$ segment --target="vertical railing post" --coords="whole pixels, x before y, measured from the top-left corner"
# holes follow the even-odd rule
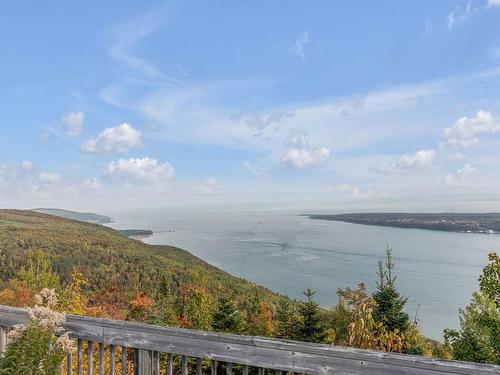
[[[152,351],[145,350],[139,349],[135,349],[134,362],[134,375],[152,375]]]
[[[105,348],[103,343],[99,343],[98,363],[98,375],[104,375],[104,360]]]
[[[122,346],[121,351],[122,349],[121,356],[121,375],[128,375],[128,369],[127,352],[127,348],[126,346]]]
[[[173,362],[174,360],[173,353],[168,353],[167,371],[167,375],[173,375]]]
[[[115,375],[115,370],[116,354],[116,350],[114,345],[110,345],[109,352],[110,359],[109,360],[109,371],[110,375]]]
[[[88,366],[87,370],[87,374],[89,375],[93,375],[93,359],[94,349],[94,345],[93,341],[88,341],[87,354],[88,355],[87,360],[87,366]]]
[[[72,354],[70,351],[67,355],[66,362],[66,375],[72,375],[72,358]]]
[[[77,339],[77,375],[83,375],[83,340],[79,339]]]
[[[3,358],[5,353],[6,347],[7,328],[2,326],[0,326],[0,358]]]
[[[188,375],[188,358],[186,356],[182,356],[181,361],[181,371],[182,375]]]
[[[202,375],[202,360],[201,358],[197,358],[196,363],[196,375]]]
[[[155,351],[157,352],[154,352],[154,370],[153,374],[156,375],[160,375],[161,364],[160,363],[161,354],[159,351]]]

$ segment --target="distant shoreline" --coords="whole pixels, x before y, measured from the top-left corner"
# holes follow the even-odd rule
[[[353,214],[302,214],[313,220],[317,220],[338,221],[357,224],[381,226],[401,228],[418,229],[463,233],[500,234],[500,213],[395,213],[355,213]]]
[[[124,230],[118,230],[118,232],[126,237],[133,239],[140,239],[138,240],[144,239],[150,237],[154,234],[154,232],[150,230],[134,229],[126,229]]]
[[[99,224],[101,225],[113,223],[114,219],[108,216],[103,215],[94,213],[83,212],[79,212],[61,209],[53,208],[37,208],[32,210],[41,213],[65,218],[73,220],[85,222],[93,224]],[[118,231],[119,233],[126,237],[133,239],[141,240],[150,237],[154,234],[152,230],[136,229],[123,229]]]

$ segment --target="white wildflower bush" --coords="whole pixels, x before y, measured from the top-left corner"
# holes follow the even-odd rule
[[[35,297],[36,305],[28,310],[30,321],[25,325],[19,325],[12,327],[7,336],[7,346],[4,357],[0,361],[0,375],[54,375],[58,374],[63,361],[67,354],[73,350],[73,343],[69,336],[69,332],[65,332],[63,325],[65,321],[65,315],[54,310],[58,302],[57,295],[54,289],[44,289]]]

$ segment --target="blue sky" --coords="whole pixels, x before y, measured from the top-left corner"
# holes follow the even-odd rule
[[[0,24],[1,69],[0,206],[9,207],[57,206],[65,208],[103,210],[132,206],[137,208],[200,205],[272,204],[307,209],[465,210],[470,211],[500,211],[500,1],[438,1],[376,1],[138,2],[14,2],[1,5]]]

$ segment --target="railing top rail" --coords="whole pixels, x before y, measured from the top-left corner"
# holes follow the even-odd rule
[[[424,357],[308,343],[273,339],[260,337],[253,337],[157,326],[124,321],[108,320],[71,315],[67,315],[65,326],[77,338],[108,344],[118,345],[141,349],[172,353],[227,362],[303,373],[324,374],[340,373],[345,374],[485,374],[500,373],[500,366],[488,365],[454,361],[445,361]],[[27,322],[27,309],[17,308],[0,305],[0,326],[10,326]]]

